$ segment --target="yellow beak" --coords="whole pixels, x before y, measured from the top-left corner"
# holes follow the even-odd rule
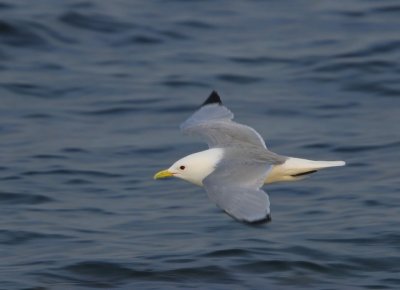
[[[170,177],[174,176],[172,175],[174,174],[167,170],[164,170],[160,171],[154,175],[154,179],[160,179]]]

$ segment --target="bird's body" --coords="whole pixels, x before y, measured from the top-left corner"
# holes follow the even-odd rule
[[[233,115],[222,103],[217,93],[213,92],[210,96],[194,114],[181,125],[181,130],[185,133],[197,135],[206,140],[210,149],[189,155],[175,162],[169,169],[158,172],[155,176],[156,179],[172,176],[180,178],[205,188],[210,199],[231,216],[240,221],[252,223],[271,221],[269,197],[261,188],[265,184],[283,181],[293,181],[301,179],[310,174],[324,168],[345,165],[344,161],[318,161],[282,156],[268,150],[262,137],[252,128],[232,121]]]

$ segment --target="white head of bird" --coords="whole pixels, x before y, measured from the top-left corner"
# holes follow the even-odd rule
[[[169,168],[165,170],[160,171],[154,175],[154,179],[159,179],[169,177],[176,177],[187,181],[197,185],[202,186],[203,185],[202,181],[211,173],[213,172],[216,166],[221,159],[223,155],[223,149],[218,148],[211,149],[199,152],[186,156],[181,159],[177,161]]]

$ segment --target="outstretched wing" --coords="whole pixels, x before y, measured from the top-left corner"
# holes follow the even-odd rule
[[[270,211],[270,203],[269,198],[266,192],[260,189],[271,166],[263,162],[258,162],[253,160],[237,158],[233,159],[229,158],[223,159],[214,172],[203,180],[204,187],[210,199],[220,208],[237,220],[248,223],[254,223],[267,222],[271,220]]]
[[[190,117],[186,121],[182,123],[180,127],[183,133],[187,134],[196,135],[204,139],[210,148],[217,147],[245,147],[250,145],[258,147],[267,148],[263,139],[253,128],[248,126],[234,122],[232,120],[234,116],[232,112],[224,106],[223,106],[220,98],[214,90],[209,97],[197,111]]]

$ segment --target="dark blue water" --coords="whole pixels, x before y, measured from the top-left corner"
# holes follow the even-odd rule
[[[90,1],[9,1],[0,1],[0,289],[399,289],[400,281],[400,99],[400,4],[396,1],[178,1]],[[218,90],[225,104],[236,113],[236,120],[254,127],[264,136],[270,149],[280,154],[314,159],[347,160],[348,166],[324,171],[298,183],[278,184],[266,188],[271,197],[273,222],[263,226],[253,227],[238,223],[222,213],[210,202],[202,189],[178,180],[154,181],[152,175],[186,154],[205,149],[205,144],[179,134],[178,126],[213,90]]]

